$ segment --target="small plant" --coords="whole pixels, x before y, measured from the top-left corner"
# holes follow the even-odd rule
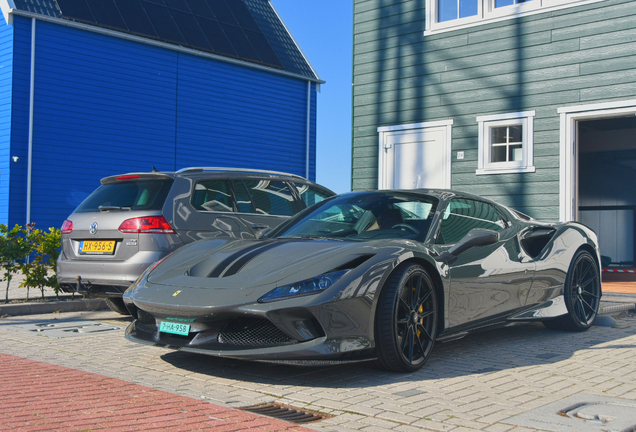
[[[61,239],[60,229],[50,228],[48,233],[34,227],[35,224],[28,224],[26,230],[26,239],[28,243],[32,245],[32,253],[28,260],[20,265],[20,268],[25,277],[25,281],[20,285],[27,288],[27,300],[29,288],[38,288],[41,292],[42,298],[44,298],[44,289],[48,287],[52,288],[58,297],[59,293],[59,287],[55,271],[56,267],[56,261],[59,255]]]
[[[9,303],[9,289],[11,281],[14,275],[20,272],[26,277],[20,286],[27,288],[27,301],[29,297],[29,288],[39,288],[44,298],[44,288],[51,287],[58,296],[59,288],[55,271],[61,242],[61,234],[59,229],[49,228],[49,233],[35,228],[35,223],[24,226],[16,225],[10,230],[5,224],[0,224],[0,265],[2,269],[3,281],[7,281],[5,299],[5,303]]]
[[[14,275],[20,271],[22,265],[21,261],[25,259],[33,250],[33,244],[27,240],[28,230],[16,224],[11,230],[4,224],[0,224],[0,261],[3,271],[3,281],[7,282],[6,288],[5,303],[9,303],[9,286]]]

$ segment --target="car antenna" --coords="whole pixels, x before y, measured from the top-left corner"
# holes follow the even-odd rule
[[[159,170],[157,170],[155,166],[152,166],[152,172],[159,172]]]

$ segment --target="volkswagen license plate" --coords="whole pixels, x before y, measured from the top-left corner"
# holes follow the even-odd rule
[[[79,248],[79,254],[113,254],[116,241],[81,241]]]
[[[189,334],[190,326],[191,325],[163,321],[160,325],[160,332],[168,333],[186,336]]]

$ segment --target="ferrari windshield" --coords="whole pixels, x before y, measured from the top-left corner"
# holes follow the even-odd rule
[[[272,235],[279,237],[314,237],[364,241],[382,239],[412,239],[424,242],[439,200],[431,196],[403,194],[391,194],[379,192],[362,192],[364,193],[346,194],[320,203],[283,226]]]

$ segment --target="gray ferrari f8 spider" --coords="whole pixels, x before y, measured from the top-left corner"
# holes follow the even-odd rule
[[[590,327],[598,311],[601,296],[600,259],[596,233],[578,222],[545,223],[478,196],[447,190],[353,192],[330,198],[308,208],[259,239],[209,239],[183,247],[149,268],[124,294],[124,302],[135,319],[126,330],[127,339],[137,342],[227,358],[312,365],[374,360],[384,369],[407,372],[420,369],[429,357],[435,342],[459,338],[471,332],[526,321],[541,321],[551,330],[582,331]]]

